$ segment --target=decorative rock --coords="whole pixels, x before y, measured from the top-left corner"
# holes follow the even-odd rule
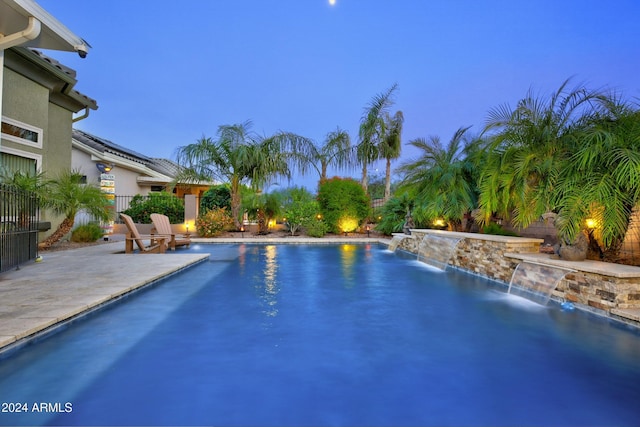
[[[575,243],[569,245],[561,244],[556,246],[556,252],[561,259],[569,261],[582,261],[586,259],[588,248],[588,240],[584,233],[580,233],[576,239]]]

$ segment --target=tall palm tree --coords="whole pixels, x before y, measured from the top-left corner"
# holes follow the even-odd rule
[[[40,249],[49,248],[72,230],[76,214],[82,210],[86,211],[94,218],[105,221],[110,219],[111,211],[108,207],[106,196],[97,185],[89,184],[83,184],[83,175],[77,171],[64,171],[56,178],[48,183],[46,195],[44,199],[44,206],[58,214],[64,215],[64,219],[53,233],[39,244]]]
[[[485,222],[495,213],[507,218],[513,214],[513,225],[526,227],[536,220],[544,213],[554,209],[553,196],[558,177],[570,153],[569,142],[591,112],[594,104],[602,97],[599,93],[590,91],[581,85],[568,90],[568,79],[547,99],[535,96],[530,90],[513,110],[506,104],[490,111],[486,125],[485,132],[491,139],[479,181],[480,195],[479,204]]]
[[[384,113],[385,132],[379,146],[380,156],[386,160],[384,201],[386,202],[389,198],[391,193],[391,161],[400,157],[401,151],[401,137],[404,120],[403,112],[398,111],[392,116],[387,112]]]
[[[421,138],[411,140],[409,144],[419,150],[420,154],[416,160],[404,162],[398,170],[404,177],[400,185],[399,191],[407,191],[414,199],[415,213],[416,219],[421,222],[427,222],[437,218],[445,219],[450,230],[458,230],[463,217],[476,206],[476,193],[472,173],[472,166],[465,152],[471,143],[465,138],[468,127],[458,129],[447,145],[443,147],[439,137],[433,136],[427,139]]]
[[[291,167],[301,167],[303,156],[295,154],[309,146],[309,140],[296,134],[279,132],[270,137],[262,137],[251,130],[252,122],[246,121],[239,124],[219,126],[217,141],[204,136],[195,143],[180,147],[177,152],[178,163],[184,167],[180,179],[190,181],[203,181],[218,180],[230,183],[231,203],[231,211],[235,226],[240,229],[241,201],[240,188],[242,184],[248,184],[257,189],[276,176],[291,177]]]
[[[368,165],[380,158],[380,145],[386,134],[387,125],[384,120],[385,114],[394,103],[393,96],[399,85],[393,84],[389,89],[373,97],[364,112],[359,129],[359,143],[356,148],[357,158],[362,166],[362,176],[361,183],[363,188],[367,193],[368,180],[367,173]]]
[[[312,142],[304,149],[298,149],[299,158],[301,166],[301,172],[304,174],[309,166],[314,168],[318,174],[321,182],[327,179],[327,170],[330,165],[339,168],[347,167],[355,163],[354,157],[349,134],[337,126],[336,130],[329,132],[326,136],[323,144],[320,146]]]

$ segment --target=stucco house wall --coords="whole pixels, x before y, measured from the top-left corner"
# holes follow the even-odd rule
[[[2,133],[0,152],[4,155],[17,156],[10,161],[7,157],[3,157],[2,166],[6,173],[12,173],[19,158],[26,159],[24,164],[35,163],[35,171],[44,173],[46,178],[55,178],[60,172],[71,170],[71,134],[74,114],[85,109],[97,109],[96,102],[72,89],[76,83],[75,72],[38,51],[21,47],[13,47],[4,52],[2,103],[2,122],[38,133],[38,141],[34,142],[19,138],[9,134]],[[40,214],[41,221],[51,221],[51,230],[41,233],[40,239],[44,238],[56,228],[62,219],[43,209]]]
[[[138,184],[137,179],[141,174],[141,170],[131,169],[120,163],[117,164],[110,162],[113,168],[109,173],[115,176],[115,187],[117,195],[137,195],[135,194],[147,195],[151,190],[151,186],[142,186]],[[72,149],[71,158],[72,168],[79,171],[86,176],[88,183],[99,184],[101,173],[95,165],[101,162],[89,153],[80,149],[76,146]],[[144,165],[140,164],[140,169],[144,169]]]
[[[49,93],[46,88],[10,69],[5,66],[4,78],[3,103],[3,121],[13,120],[23,124],[39,128],[44,131],[48,125],[48,103]],[[32,159],[36,162],[37,169],[42,170],[43,151],[37,144],[26,142],[18,142],[3,135],[0,147],[1,152]],[[48,135],[42,134],[42,145],[44,146]],[[12,56],[7,54],[4,62],[10,63]]]

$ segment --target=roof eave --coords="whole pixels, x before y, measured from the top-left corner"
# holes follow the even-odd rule
[[[21,31],[29,25],[29,18],[32,17],[40,21],[42,27],[39,35],[32,40],[25,42],[22,46],[73,52],[78,52],[83,58],[89,51],[90,47],[89,43],[75,34],[59,21],[40,6],[32,0],[0,0],[0,32],[5,35]]]

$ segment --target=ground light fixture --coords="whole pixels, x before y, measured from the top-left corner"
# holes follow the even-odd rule
[[[240,229],[242,238],[244,238],[244,234],[245,230],[244,226],[241,226]]]
[[[369,225],[366,226],[367,238],[371,237],[370,236],[370,231],[371,229]]]
[[[343,231],[345,236],[347,236],[349,232],[353,232],[357,230],[359,226],[358,222],[359,221],[354,218],[346,216],[345,217],[341,217],[338,221],[338,228]]]

